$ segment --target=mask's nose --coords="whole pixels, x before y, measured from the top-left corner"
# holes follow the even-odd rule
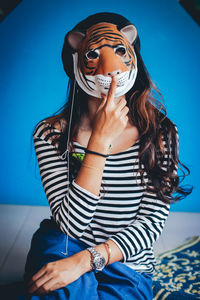
[[[106,47],[102,47],[101,50],[99,59],[97,67],[96,74],[97,75],[102,74],[100,75],[108,76],[110,77],[114,75],[118,75],[124,72],[125,71],[127,71],[127,69],[125,65],[122,61],[121,58],[116,55],[113,48],[105,46]]]
[[[121,69],[110,72],[104,74],[104,76],[113,76],[121,74],[121,70],[119,70]]]

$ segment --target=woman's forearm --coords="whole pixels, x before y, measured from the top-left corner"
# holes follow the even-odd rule
[[[93,130],[88,145],[88,149],[97,152],[104,154],[108,154],[109,145],[112,141],[118,138],[125,128],[129,119],[127,115],[129,110],[126,104],[125,96],[117,101],[114,97],[117,84],[117,79],[113,76],[111,85],[107,96],[103,95],[102,101],[97,110],[93,122]],[[105,162],[106,158],[96,155],[90,154],[86,154],[85,158],[78,175],[75,180],[78,185],[99,197],[99,194]]]
[[[28,284],[29,293],[45,294],[52,291],[63,287],[75,281],[79,278],[85,273],[89,272],[92,269],[91,264],[91,258],[90,254],[88,250],[84,250],[69,257],[51,262],[43,266],[32,278]],[[110,262],[118,261],[122,259],[122,254],[117,246],[112,240],[108,240],[109,245],[111,249],[111,253],[112,253]],[[101,245],[95,246],[96,250],[100,252],[107,260],[108,256],[106,252],[104,244],[99,244]]]
[[[105,164],[106,158],[98,155],[91,154],[87,153],[89,154],[86,154],[83,162],[79,172],[75,180],[76,184],[88,191],[97,196],[99,196],[102,179],[103,171]],[[99,138],[100,137],[95,136],[91,136],[91,137],[88,144],[88,149],[97,152],[104,154],[108,154],[109,148],[109,142],[104,141]]]

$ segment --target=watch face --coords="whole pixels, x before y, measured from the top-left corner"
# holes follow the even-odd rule
[[[105,261],[104,257],[99,255],[100,256],[95,257],[93,261],[94,266],[97,271],[101,271],[105,266],[106,261]]]

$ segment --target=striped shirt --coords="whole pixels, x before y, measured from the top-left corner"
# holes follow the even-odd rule
[[[95,195],[81,187],[73,179],[69,184],[67,160],[63,160],[59,154],[53,140],[55,136],[60,136],[61,132],[45,121],[41,121],[36,127],[34,134],[34,143],[43,185],[50,207],[53,217],[59,226],[62,232],[91,246],[104,242],[108,239],[113,240],[123,253],[123,263],[139,272],[143,272],[152,273],[155,266],[155,259],[153,249],[153,244],[158,238],[163,228],[169,212],[169,205],[160,200],[155,194],[147,192],[145,188],[141,183],[141,176],[138,174],[139,162],[138,154],[140,141],[138,141],[128,149],[116,154],[110,154],[106,160],[102,180],[102,184],[99,196]],[[75,152],[81,153],[85,153],[85,148],[75,141],[74,146]],[[144,173],[145,182],[148,182],[147,174]]]

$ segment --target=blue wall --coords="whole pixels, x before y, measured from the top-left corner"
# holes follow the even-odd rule
[[[52,114],[64,104],[67,84],[67,79],[63,70],[61,60],[61,52],[64,36],[76,23],[90,14],[102,11],[111,11],[122,14],[137,25],[141,41],[143,58],[154,81],[161,90],[165,99],[169,117],[178,125],[180,137],[180,159],[191,169],[191,176],[186,179],[185,183],[194,185],[195,189],[191,196],[180,203],[172,206],[172,211],[200,212],[199,198],[198,163],[199,134],[197,130],[199,118],[199,75],[200,31],[198,26],[179,4],[176,0],[134,0],[112,1],[102,0],[98,2],[91,1],[42,0],[25,0],[16,7],[12,12],[0,25],[1,95],[1,178],[0,203],[13,204],[48,205],[41,183],[31,137],[33,129],[38,121]]]

